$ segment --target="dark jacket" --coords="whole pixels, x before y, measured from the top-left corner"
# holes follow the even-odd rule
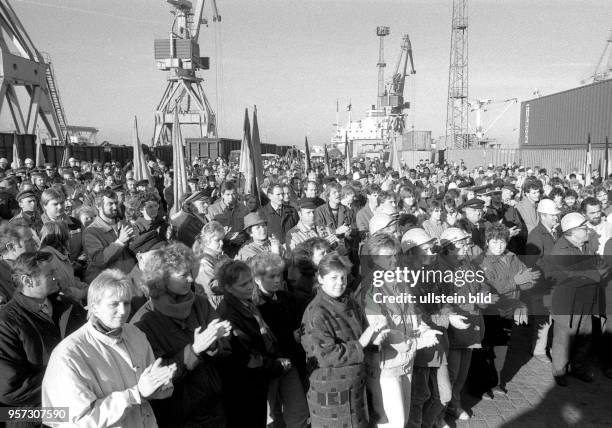
[[[462,218],[457,221],[457,226],[469,233],[471,236],[473,243],[480,248],[484,250],[486,246],[485,237],[485,232],[486,228],[489,223],[483,220],[481,220],[475,225],[466,218]]]
[[[289,292],[282,290],[277,291],[274,296],[267,296],[258,290],[258,300],[257,304],[263,318],[274,334],[277,339],[279,348],[279,355],[285,358],[290,358],[294,366],[302,365],[305,360],[305,356],[302,347],[295,339],[294,332],[300,329],[301,321],[301,316],[297,299]]]
[[[555,282],[552,295],[552,305],[551,314],[556,315],[597,315],[605,313],[603,294],[603,274],[605,265],[601,259],[597,258],[587,245],[580,249],[569,242],[564,235],[556,242],[551,253],[547,259],[551,266],[551,276]],[[570,317],[570,328],[572,321],[572,317]]]
[[[241,428],[246,427],[263,428],[267,426],[266,405],[269,379],[278,376],[282,373],[282,366],[276,359],[277,355],[272,355],[267,352],[264,341],[257,322],[244,305],[233,295],[226,293],[217,310],[220,316],[232,324],[231,346],[232,350],[231,355],[225,359],[220,366],[223,382],[223,392],[228,422],[228,428]],[[248,367],[249,361],[254,356],[260,356],[264,362],[262,366],[252,368]]]
[[[333,214],[329,202],[316,208],[314,214],[316,228],[322,228],[329,227],[333,234],[336,229],[342,225],[347,225],[351,226],[354,224],[354,220],[352,216],[352,211],[340,203],[338,206],[338,214],[336,218]]]
[[[0,308],[8,303],[12,298],[15,291],[15,286],[11,275],[12,275],[10,262],[0,259]]]
[[[229,350],[229,343],[213,350],[201,353],[198,357],[199,363],[190,371],[185,362],[185,347],[192,344],[195,329],[200,326],[205,329],[210,322],[219,317],[205,297],[195,296],[191,312],[186,320],[182,321],[175,320],[154,309],[154,305],[149,300],[135,316],[132,322],[145,333],[156,358],[162,357],[167,363],[176,363],[178,370],[173,380],[174,390],[171,397],[161,400],[153,400],[151,403],[160,427],[192,426],[196,424],[214,426],[224,426],[224,413],[219,410],[221,395],[221,379],[216,366],[215,357]]]
[[[0,403],[9,406],[41,406],[41,388],[45,369],[52,351],[62,339],[83,325],[86,321],[86,315],[84,309],[78,304],[59,294],[49,296],[53,311],[52,319],[47,316],[39,310],[39,304],[17,291],[10,302],[0,309]]]
[[[286,233],[296,225],[299,221],[299,216],[296,209],[292,206],[287,204],[281,204],[280,213],[274,210],[270,202],[259,210],[259,212],[266,221],[268,230],[268,236],[276,236],[283,244],[285,241]]]

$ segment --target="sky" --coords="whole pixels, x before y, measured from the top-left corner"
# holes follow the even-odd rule
[[[204,90],[218,117],[219,137],[241,138],[244,109],[256,105],[262,142],[302,147],[305,135],[314,146],[329,142],[336,116],[336,99],[340,105],[340,123],[347,122],[346,105],[353,104],[352,120],[363,117],[366,109],[376,102],[378,49],[377,26],[390,26],[391,34],[384,40],[388,77],[399,57],[402,34],[411,36],[416,73],[407,80],[405,98],[412,103],[407,124],[417,130],[431,130],[436,137],[445,133],[452,0],[216,0],[222,21],[203,28],[200,34],[200,54],[211,57],[211,70],[203,72]],[[95,126],[100,130],[98,141],[106,140],[116,144],[130,144],[133,117],[137,115],[141,142],[151,141],[154,127],[154,110],[166,85],[166,72],[157,71],[153,57],[153,39],[167,37],[172,21],[169,5],[163,0],[9,0],[39,51],[50,54],[69,125]],[[535,89],[544,95],[575,87],[590,74],[600,56],[612,26],[612,8],[609,0],[469,0],[468,12],[469,68],[469,98],[500,100],[516,97],[522,101],[530,99]],[[517,145],[520,107],[514,104],[488,133],[506,146]],[[494,105],[482,118],[485,126],[500,113],[504,105]],[[211,17],[210,1],[205,2],[205,17]]]

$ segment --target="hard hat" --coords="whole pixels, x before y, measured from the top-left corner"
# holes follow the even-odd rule
[[[382,213],[375,213],[373,217],[369,220],[369,230],[370,236],[377,232],[395,223],[399,220],[395,217]]]
[[[587,222],[586,218],[581,214],[576,212],[572,212],[565,215],[561,220],[561,228],[563,232],[565,232],[574,228],[581,226]]]
[[[414,228],[407,231],[403,236],[401,242],[402,251],[406,252],[410,249],[423,244],[430,242],[434,240],[424,229],[420,228]]]
[[[560,210],[557,207],[553,200],[549,199],[543,199],[538,203],[537,210],[538,213],[556,215],[560,214]]]
[[[452,227],[443,231],[440,237],[440,245],[445,246],[452,243],[457,242],[470,237],[470,235],[464,230],[456,227]]]
[[[386,204],[382,205],[381,205],[375,209],[375,213],[384,214],[391,216],[395,216],[397,217],[399,215],[397,210],[395,207]]]

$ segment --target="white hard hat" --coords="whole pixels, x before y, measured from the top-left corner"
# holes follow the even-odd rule
[[[448,190],[455,189],[459,188],[458,187],[456,183],[452,182],[448,184]]]
[[[549,199],[543,199],[538,203],[537,210],[538,213],[542,213],[547,214],[556,215],[560,214],[560,211],[553,200]]]
[[[387,214],[381,213],[375,213],[373,217],[369,220],[369,231],[370,235],[371,235],[397,222],[397,218]]]
[[[451,243],[457,242],[470,237],[470,235],[464,230],[456,227],[452,227],[443,231],[440,237],[440,242],[442,246],[447,245]]]
[[[375,213],[381,214],[385,214],[391,216],[398,216],[398,212],[396,208],[392,206],[386,204],[378,206],[375,210]]]
[[[406,251],[417,246],[430,242],[434,240],[424,229],[420,228],[414,228],[407,231],[403,236],[401,242],[402,251]]]
[[[354,172],[352,176],[353,180],[359,180],[361,177],[360,173],[358,172]]]
[[[565,215],[561,220],[561,228],[563,232],[565,232],[574,228],[581,226],[587,222],[586,218],[581,214],[576,212],[572,212]]]

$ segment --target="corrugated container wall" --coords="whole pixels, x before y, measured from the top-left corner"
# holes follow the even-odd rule
[[[519,147],[523,149],[548,147],[555,148],[572,148],[585,144],[589,133],[593,144],[598,146],[604,144],[606,135],[612,139],[612,79],[534,99],[521,103],[521,115],[520,122]]]
[[[410,131],[402,134],[402,145],[400,150],[414,150],[418,151],[429,150],[431,149],[431,141],[432,143],[431,131]]]

